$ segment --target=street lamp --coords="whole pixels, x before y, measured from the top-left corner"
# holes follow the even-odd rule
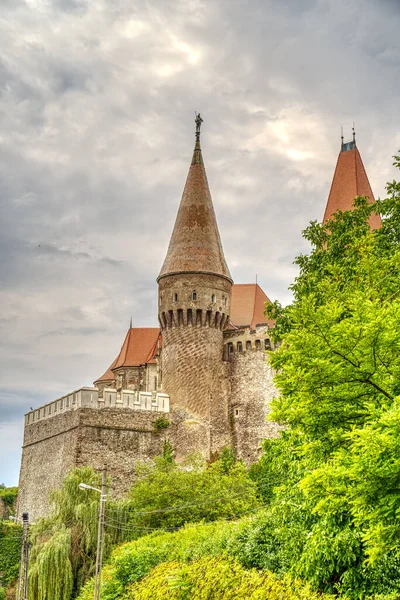
[[[106,491],[106,469],[103,469],[102,474],[102,484],[101,489],[99,489],[84,483],[79,483],[79,488],[85,490],[92,490],[100,493],[99,515],[98,520],[98,533],[96,557],[96,564],[94,588],[94,600],[101,600],[101,584],[102,564],[104,541],[104,521],[105,513]]]
[[[100,494],[103,492],[99,489],[84,483],[80,483],[79,486],[80,489],[88,489],[96,491],[100,493]]]

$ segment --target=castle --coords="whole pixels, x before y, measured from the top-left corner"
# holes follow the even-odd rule
[[[107,467],[113,483],[112,493],[117,496],[125,495],[134,480],[136,463],[140,460],[150,460],[161,453],[166,439],[173,445],[178,461],[190,452],[199,452],[208,460],[212,460],[227,446],[234,448],[239,458],[250,464],[258,460],[262,447],[262,439],[278,435],[280,426],[267,420],[271,399],[276,395],[272,372],[265,351],[275,349],[268,333],[275,323],[263,315],[268,298],[258,284],[234,284],[224,256],[200,146],[200,128],[202,120],[198,114],[196,121],[196,140],[192,159],[167,254],[157,279],[159,328],[129,328],[120,352],[105,373],[94,382],[94,387],[83,387],[26,414],[17,511],[29,510],[32,520],[47,513],[50,490],[60,486],[68,469],[74,466]],[[342,143],[324,217],[325,221],[337,210],[351,209],[354,196],[366,195],[372,203],[374,199],[353,135],[353,142]],[[377,216],[371,227],[380,227]]]

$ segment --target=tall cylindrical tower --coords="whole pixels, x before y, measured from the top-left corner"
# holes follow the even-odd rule
[[[232,280],[224,256],[200,147],[200,114],[196,120],[196,141],[192,160],[166,257],[157,281],[159,286],[159,319],[162,330],[162,364],[163,390],[170,395],[172,409],[183,409],[208,424],[215,422],[216,415],[221,415],[223,420],[227,420],[227,402],[225,408],[221,392],[221,379],[223,375],[223,331],[228,325],[230,312]]]

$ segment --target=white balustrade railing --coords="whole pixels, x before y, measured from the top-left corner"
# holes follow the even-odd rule
[[[169,413],[169,395],[159,392],[150,392],[127,390],[118,391],[112,388],[105,388],[103,391],[103,397],[99,398],[98,388],[83,387],[75,391],[58,399],[29,412],[25,416],[25,425],[37,422],[68,411],[75,410],[79,408],[91,408],[95,409],[110,408],[128,408],[133,410]]]

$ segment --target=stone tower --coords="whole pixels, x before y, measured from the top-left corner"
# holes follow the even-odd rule
[[[196,120],[196,141],[193,155],[170,243],[165,260],[157,280],[159,288],[159,319],[162,331],[163,344],[162,353],[162,388],[170,397],[172,411],[181,410],[190,417],[194,417],[201,425],[201,441],[192,449],[201,450],[207,457],[221,449],[223,445],[230,443],[230,437],[227,393],[223,389],[226,365],[223,361],[223,333],[229,322],[232,280],[224,256],[202,156],[200,141],[200,114]]]

